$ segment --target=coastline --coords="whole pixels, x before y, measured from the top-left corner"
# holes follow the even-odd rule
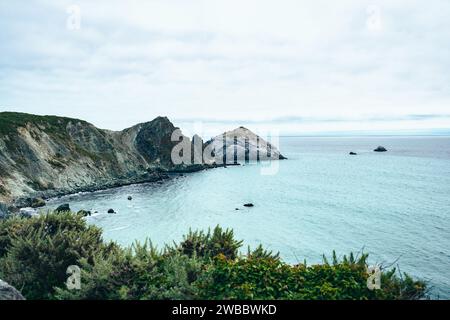
[[[180,169],[163,171],[159,170],[139,176],[121,179],[119,178],[92,185],[82,186],[78,186],[71,189],[48,190],[38,191],[16,199],[11,203],[6,203],[7,206],[10,213],[18,213],[21,208],[32,208],[32,203],[34,199],[42,199],[46,201],[56,199],[64,196],[68,196],[83,193],[89,193],[116,188],[125,186],[164,181],[170,179],[172,174],[178,174],[193,173],[205,170],[230,166],[239,166],[240,164],[230,163],[232,164],[202,164],[189,166]]]

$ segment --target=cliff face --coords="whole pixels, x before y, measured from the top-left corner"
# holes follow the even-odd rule
[[[208,142],[209,146],[214,149],[215,159],[216,162],[222,161],[225,152],[227,164],[235,161],[240,162],[247,159],[250,161],[261,160],[261,161],[268,160],[277,160],[286,159],[275,146],[268,142],[245,127],[240,127],[230,131],[224,132],[224,133],[215,137]]]
[[[82,120],[51,116],[40,116],[18,113],[2,112],[0,116],[0,201],[9,203],[19,198],[31,196],[42,196],[46,197],[66,193],[94,190],[104,187],[136,182],[150,181],[161,178],[161,171],[171,170],[173,167],[170,154],[174,144],[171,140],[171,133],[176,129],[167,118],[159,117],[150,122],[139,124],[119,132],[98,129],[93,125]]]
[[[39,116],[21,113],[3,112],[0,115],[0,203],[13,204],[18,207],[31,206],[32,198],[39,197],[45,198],[83,191],[91,191],[128,184],[159,180],[168,176],[164,172],[192,172],[222,164],[223,156],[223,135],[226,142],[227,163],[245,160],[267,160],[284,159],[277,149],[249,130],[241,127],[218,136],[205,145],[197,135],[197,140],[200,145],[200,150],[196,149],[189,138],[182,136],[193,150],[191,162],[173,165],[171,154],[178,142],[171,141],[172,135],[177,128],[165,117],[159,117],[150,122],[142,123],[121,131],[112,131],[99,129],[87,122],[76,119],[52,116]],[[202,151],[208,145],[214,156],[202,160]],[[193,158],[199,158],[201,162],[195,162]],[[4,210],[0,206],[0,217]]]

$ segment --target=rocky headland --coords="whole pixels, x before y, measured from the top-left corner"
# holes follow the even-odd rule
[[[158,117],[152,121],[139,124],[121,131],[113,131],[100,129],[83,120],[54,116],[41,116],[22,113],[0,112],[0,204],[0,216],[7,206],[11,208],[40,206],[43,199],[80,192],[88,192],[131,184],[157,181],[169,178],[170,172],[192,172],[224,165],[213,160],[196,163],[184,163],[176,165],[172,162],[171,153],[178,141],[172,141],[172,134],[177,128],[165,117]],[[246,149],[251,159],[255,158],[256,143],[261,144],[258,153],[267,154],[269,150],[272,155],[270,159],[284,159],[279,151],[247,129],[242,127],[224,134],[227,139],[227,146],[231,146],[235,136],[241,137],[248,136],[247,146],[237,143],[238,158],[242,160]],[[209,143],[214,145],[215,159],[221,158],[223,134],[206,143],[201,142],[200,154]],[[190,139],[182,135],[182,139]]]

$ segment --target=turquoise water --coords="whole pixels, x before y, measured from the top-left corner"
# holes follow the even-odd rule
[[[284,260],[291,263],[303,262],[320,263],[323,252],[329,256],[334,248],[341,255],[363,250],[370,254],[370,263],[399,264],[401,270],[430,282],[435,296],[450,298],[450,137],[410,137],[318,138],[286,137],[280,139],[280,151],[290,159],[279,163],[278,173],[271,176],[261,175],[261,166],[269,164],[252,164],[236,167],[220,168],[176,177],[161,184],[155,183],[130,186],[87,194],[70,196],[48,202],[50,208],[69,201],[73,210],[85,209],[99,211],[87,220],[103,228],[105,237],[125,245],[148,237],[158,246],[180,240],[189,228],[204,229],[218,225],[233,228],[237,237],[245,240],[245,245],[255,246],[261,244],[274,251],[279,251]],[[389,148],[387,153],[375,153],[370,150],[379,145]],[[118,213],[112,216],[105,212],[111,207]],[[254,203],[254,208],[243,208],[243,203]],[[348,156],[349,151],[358,152],[358,156]],[[132,201],[127,200],[128,195],[134,196]]]

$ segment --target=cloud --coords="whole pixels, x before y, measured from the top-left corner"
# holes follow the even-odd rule
[[[320,119],[344,119],[348,130],[359,126],[353,119],[371,119],[363,125],[382,128],[378,123],[394,123],[388,119],[397,119],[398,128],[413,129],[417,126],[449,127],[449,118],[438,116],[450,114],[450,42],[450,22],[446,14],[450,9],[449,1],[373,1],[345,0],[337,2],[325,1],[223,1],[217,0],[169,1],[43,1],[1,2],[0,10],[0,109],[46,114],[58,114],[86,119],[102,127],[118,129],[162,115],[175,119],[220,119],[225,122],[237,122],[247,119],[266,123],[274,119],[317,119],[314,129],[327,128]],[[80,30],[66,29],[69,5],[78,5],[81,11]],[[410,115],[428,115],[424,118],[403,120]],[[285,130],[295,130],[295,126],[284,123]],[[275,123],[283,130],[283,122]]]

